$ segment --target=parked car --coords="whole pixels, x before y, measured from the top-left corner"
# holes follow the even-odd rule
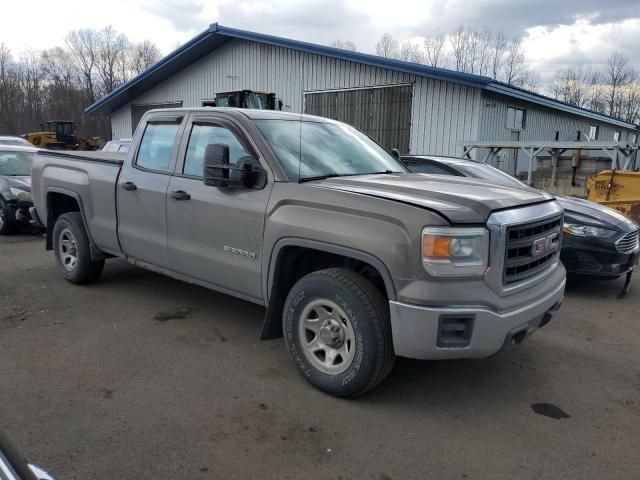
[[[15,136],[0,136],[0,146],[14,146],[35,147],[29,141],[23,138]]]
[[[639,225],[624,216],[617,211],[596,203],[574,197],[557,196],[557,200],[564,209],[564,236],[561,251],[561,260],[569,273],[582,275],[595,276],[605,279],[615,279],[631,271],[637,263],[640,256]],[[500,170],[489,165],[457,158],[434,156],[402,156],[402,161],[412,172],[460,176],[480,179],[517,188],[532,189],[528,185]]]
[[[4,434],[0,431],[0,480],[54,480],[52,476],[40,467],[34,464],[28,463]]]
[[[122,152],[126,153],[130,147],[131,139],[120,139],[118,140],[112,140],[107,142],[102,149],[103,152]]]
[[[38,216],[47,228],[47,243],[62,276],[72,283],[88,283],[98,279],[108,256],[124,257],[133,264],[267,306],[262,338],[283,337],[291,358],[304,378],[317,388],[338,396],[356,396],[373,388],[388,375],[397,356],[426,359],[487,357],[523,340],[550,321],[562,303],[566,273],[559,259],[563,208],[546,192],[492,185],[466,178],[416,175],[366,135],[342,123],[311,116],[263,110],[201,108],[152,110],[143,116],[124,162],[117,154],[40,151],[33,166],[33,193]]]
[[[33,147],[9,146],[0,145],[0,235],[6,235],[12,233],[18,228],[29,224],[32,219],[30,210],[33,205],[31,189],[30,169],[37,149]]]

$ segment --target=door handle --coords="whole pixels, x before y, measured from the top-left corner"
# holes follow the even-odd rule
[[[179,190],[180,191],[173,191],[169,193],[170,197],[176,200],[181,201],[185,201],[190,199],[191,198],[189,194],[183,191]]]
[[[122,188],[127,191],[133,191],[137,189],[137,185],[135,183],[131,182],[125,182],[121,184],[121,186]]]

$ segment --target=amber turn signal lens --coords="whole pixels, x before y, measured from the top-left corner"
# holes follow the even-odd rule
[[[454,238],[450,237],[431,235],[423,235],[422,242],[422,251],[423,257],[435,257],[446,258],[450,257],[450,246]]]

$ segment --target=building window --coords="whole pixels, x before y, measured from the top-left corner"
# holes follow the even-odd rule
[[[614,134],[613,139],[615,142],[619,142],[621,137],[621,132],[619,131],[615,131]]]
[[[589,139],[592,141],[597,140],[599,136],[599,126],[593,125],[592,124],[589,128]]]
[[[524,130],[525,126],[526,109],[512,107],[508,107],[507,112],[507,128],[514,130]]]
[[[633,134],[631,137],[631,144],[637,144],[638,138],[638,134]]]

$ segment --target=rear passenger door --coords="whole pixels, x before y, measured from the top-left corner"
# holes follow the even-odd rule
[[[257,158],[254,168],[260,168],[268,175],[264,188],[220,187],[205,186],[203,182],[203,167],[205,148],[210,144],[228,144],[231,164],[237,163],[239,159],[258,155],[258,150],[239,126],[228,119],[214,114],[195,114],[186,129],[178,159],[176,171],[170,182],[167,199],[168,249],[171,270],[225,290],[255,299],[261,299],[261,256],[266,207],[273,184],[272,176],[266,163]]]
[[[147,122],[139,146],[131,160],[125,164],[119,178],[117,188],[118,236],[123,251],[127,256],[164,269],[168,267],[167,250],[166,198],[169,182],[175,166],[175,159],[182,127],[182,116],[177,117],[153,116]]]

